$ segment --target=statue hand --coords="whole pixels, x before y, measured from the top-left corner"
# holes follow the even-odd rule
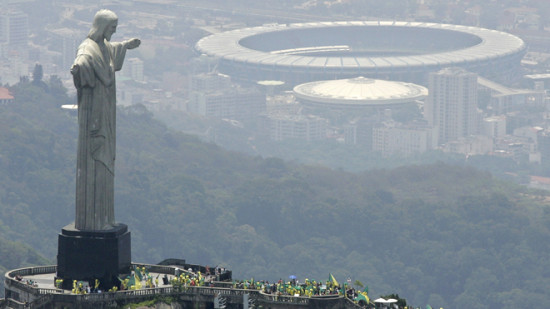
[[[73,75],[77,74],[79,71],[79,65],[77,64],[73,64],[70,69],[70,73]]]
[[[126,48],[129,49],[133,49],[138,47],[139,45],[140,47],[141,41],[139,39],[135,38],[131,39],[126,42]]]

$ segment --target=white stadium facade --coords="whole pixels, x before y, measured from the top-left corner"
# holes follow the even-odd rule
[[[289,24],[273,24],[236,30],[210,35],[198,41],[195,47],[198,52],[219,59],[218,70],[229,75],[235,80],[254,82],[262,80],[281,80],[292,86],[310,81],[351,78],[361,76],[380,79],[409,81],[419,83],[425,83],[428,72],[434,72],[446,67],[460,67],[485,77],[505,83],[513,80],[519,76],[521,60],[526,52],[527,47],[521,39],[508,33],[476,27],[434,23],[377,21],[350,21]]]
[[[381,109],[394,107],[414,103],[418,100],[423,100],[428,94],[428,89],[419,85],[404,82],[379,80],[362,77],[357,78],[333,80],[309,82],[295,86],[293,90],[295,95],[301,102],[304,106],[308,106],[316,108],[322,108],[348,110],[363,110],[369,108],[376,108]]]

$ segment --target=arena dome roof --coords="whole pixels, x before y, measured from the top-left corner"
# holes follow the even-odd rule
[[[423,73],[433,72],[449,66],[458,66],[488,77],[513,77],[517,75],[516,69],[520,67],[520,61],[526,51],[526,45],[520,38],[505,32],[475,27],[445,24],[413,22],[381,21],[350,21],[346,22],[328,22],[289,24],[274,24],[235,30],[212,35],[199,40],[195,48],[200,52],[220,59],[219,69],[233,77],[251,80],[273,79],[286,81],[294,85],[308,81],[336,78],[346,78],[362,76],[408,81],[407,77]]]
[[[355,108],[376,106],[381,107],[385,107],[413,102],[417,100],[425,98],[428,94],[428,90],[424,87],[415,84],[402,82],[379,80],[362,77],[347,79],[310,82],[293,87],[297,98],[308,101],[311,104],[338,107],[355,107]]]

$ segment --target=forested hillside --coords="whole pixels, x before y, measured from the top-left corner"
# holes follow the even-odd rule
[[[155,263],[167,257],[183,258],[192,263],[223,266],[232,269],[236,278],[277,280],[294,274],[300,279],[327,280],[329,272],[342,281],[349,277],[369,286],[371,297],[396,292],[414,305],[450,308],[525,308],[550,303],[550,241],[550,208],[544,195],[493,179],[490,174],[473,169],[442,164],[411,166],[388,170],[376,170],[355,174],[323,168],[291,164],[275,158],[249,157],[225,151],[214,145],[200,142],[196,138],[169,130],[141,106],[119,109],[117,117],[116,202],[116,220],[129,225],[132,233],[133,261]],[[63,226],[74,220],[74,176],[77,132],[76,113],[59,108],[68,100],[62,92],[49,85],[40,87],[30,82],[11,87],[17,101],[13,105],[0,105],[0,229],[4,238],[24,242],[54,262],[57,248],[57,235]]]
[[[42,257],[34,250],[28,246],[23,244],[10,241],[0,237],[0,273],[3,275],[6,271],[28,266],[50,264],[51,262]],[[4,297],[4,282],[3,277],[0,283],[0,298]],[[3,233],[6,229],[6,226],[0,221],[0,229]]]

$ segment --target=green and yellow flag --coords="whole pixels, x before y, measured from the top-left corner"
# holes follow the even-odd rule
[[[138,275],[139,271],[136,271],[135,274],[135,288],[137,289],[141,289],[142,287],[141,278],[142,277]]]
[[[136,280],[140,281],[142,280],[142,276],[141,269],[139,267],[135,267],[134,271],[135,277],[136,275]]]
[[[365,292],[359,292],[359,294],[357,294],[363,296],[367,303],[370,303],[370,298],[369,298],[367,293]]]
[[[366,293],[362,292],[359,292],[357,298],[356,296],[355,301],[359,302],[360,301],[362,300],[368,304],[369,302],[370,304],[370,300]]]
[[[334,286],[338,286],[339,285],[337,281],[331,273],[329,273],[329,279],[328,281],[332,283]]]

